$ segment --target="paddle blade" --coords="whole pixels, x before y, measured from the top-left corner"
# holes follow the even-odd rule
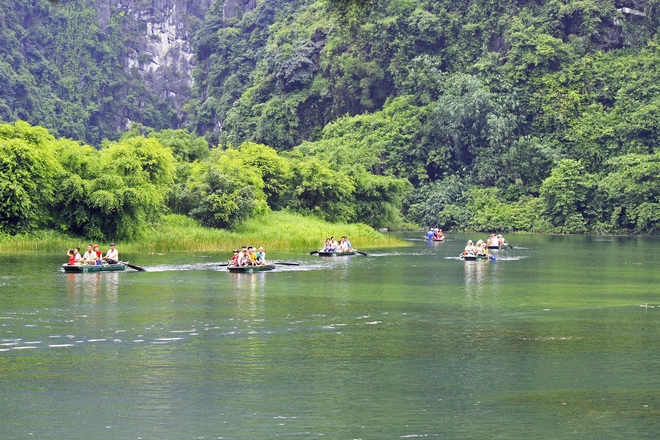
[[[138,271],[143,272],[147,270],[139,266],[133,264],[127,263],[122,263],[129,267]]]
[[[309,253],[311,254],[310,255],[318,254],[318,251],[313,251]]]

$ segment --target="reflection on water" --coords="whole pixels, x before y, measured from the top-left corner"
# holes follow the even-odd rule
[[[485,280],[485,275],[487,271],[488,267],[491,263],[485,260],[478,260],[476,261],[463,261],[464,272],[465,276],[465,283],[466,287],[483,287]]]
[[[482,295],[486,294],[491,296],[490,301],[498,294],[500,285],[502,282],[501,260],[500,262],[485,260],[478,260],[476,261],[463,261],[465,284],[465,290],[466,296],[470,305],[479,305]]]
[[[116,301],[119,287],[119,272],[95,272],[90,273],[66,273],[67,289],[69,295],[74,301],[93,302],[98,302],[100,295],[112,301]]]
[[[209,261],[224,261],[225,255],[174,254],[141,256],[140,265],[151,269],[147,272],[64,274],[58,271],[60,255],[52,257],[52,272],[44,271],[44,256],[0,257],[0,400],[2,438],[312,438],[653,438],[660,428],[660,380],[657,374],[660,356],[660,298],[657,292],[660,239],[617,238],[611,241],[591,241],[583,237],[508,236],[515,248],[497,252],[497,261],[464,262],[456,257],[468,237],[455,235],[442,245],[428,246],[421,240],[410,240],[411,247],[370,251],[368,257],[325,259],[295,252],[281,257],[302,264],[254,274],[230,274]],[[600,259],[584,259],[581,252],[587,245]]]
[[[267,276],[270,275],[266,272],[258,272],[249,274],[235,273],[228,273],[233,285],[233,290],[236,303],[236,310],[235,317],[238,319],[249,319],[254,320],[263,315],[264,311],[264,290]]]

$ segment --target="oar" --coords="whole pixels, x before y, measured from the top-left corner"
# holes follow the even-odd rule
[[[222,263],[218,265],[221,267],[229,266],[228,265],[229,263]]]
[[[141,272],[145,271],[147,270],[139,266],[132,264],[131,264],[127,262],[121,262],[121,264],[123,264],[131,268]]]
[[[313,251],[309,253],[311,254],[310,255],[318,254],[319,251]]]
[[[355,250],[356,253],[363,256],[367,256],[367,253],[366,253],[359,251]]]
[[[293,266],[299,266],[299,263],[295,263],[285,262],[278,261],[273,263],[274,264]]]

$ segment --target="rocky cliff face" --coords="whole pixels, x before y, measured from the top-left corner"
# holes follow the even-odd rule
[[[244,11],[248,11],[256,8],[256,0],[224,0],[223,7],[223,19],[233,18],[240,14]]]
[[[135,69],[145,82],[146,87],[162,100],[167,102],[179,111],[189,98],[195,64],[193,45],[195,33],[204,20],[206,13],[212,6],[215,1],[222,5],[223,19],[231,18],[256,7],[256,0],[98,0],[96,6],[99,13],[99,19],[102,27],[107,24],[112,14],[123,14],[133,19],[134,30],[138,36],[125,61],[127,70]]]
[[[99,14],[100,23],[102,27],[107,24],[112,14],[123,14],[131,18],[137,38],[129,52],[125,61],[127,70],[134,69],[144,79],[146,87],[162,100],[167,102],[175,108],[179,110],[190,97],[189,91],[192,84],[192,73],[195,65],[192,47],[195,31],[203,21],[207,10],[211,7],[213,0],[99,0],[96,4]]]

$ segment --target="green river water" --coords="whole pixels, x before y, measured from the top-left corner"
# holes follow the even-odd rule
[[[369,255],[324,259],[305,252],[267,252],[270,260],[300,263],[260,274],[231,274],[218,265],[230,256],[226,253],[121,254],[123,258],[148,270],[68,275],[59,269],[66,255],[0,254],[0,439],[404,439],[427,438],[464,439],[655,439],[660,437],[660,255],[660,238],[638,237],[509,235],[514,248],[494,252],[498,261],[464,262],[457,258],[467,239],[486,239],[484,234],[450,235],[446,243],[428,243],[418,234],[401,234],[411,246],[381,250],[361,249]]]

